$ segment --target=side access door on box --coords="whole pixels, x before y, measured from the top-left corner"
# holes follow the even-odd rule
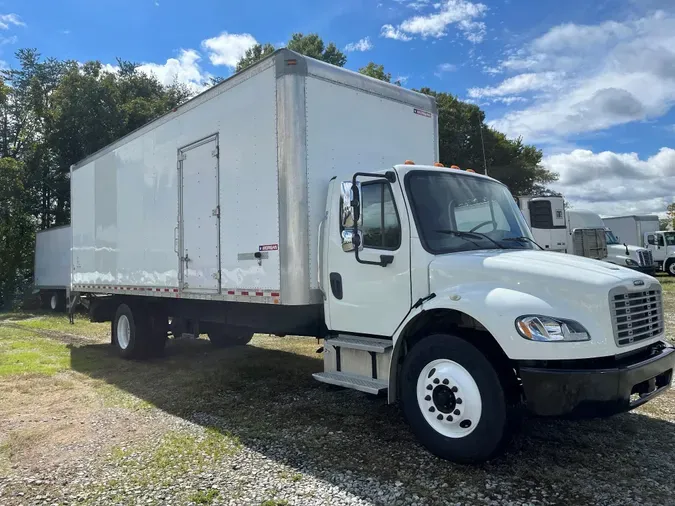
[[[220,293],[220,242],[219,238],[220,222],[219,187],[219,151],[218,136],[217,134],[180,148],[178,154],[178,165],[180,181],[179,208],[179,243],[177,249],[179,253],[181,290],[189,293],[216,294]]]

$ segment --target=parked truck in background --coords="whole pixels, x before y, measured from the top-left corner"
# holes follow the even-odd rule
[[[605,225],[613,231],[619,242],[645,248],[649,251],[654,260],[656,268],[660,271],[667,272],[670,276],[675,276],[675,231],[661,231],[658,215],[631,215],[625,216],[604,218]]]
[[[432,98],[308,58],[283,49],[71,167],[73,294],[86,303],[93,321],[112,321],[112,341],[123,358],[141,358],[161,354],[169,333],[206,334],[216,347],[246,344],[255,332],[323,338],[324,371],[313,374],[317,380],[374,394],[386,393],[389,403],[399,402],[414,433],[430,451],[444,458],[462,462],[484,461],[503,449],[523,407],[539,415],[601,415],[631,410],[669,388],[675,359],[674,349],[665,342],[661,285],[650,276],[585,258],[537,251],[527,225],[506,186],[486,176],[439,165],[436,104]]]
[[[655,273],[655,265],[649,250],[636,245],[619,243],[616,238],[596,213],[583,210],[566,210],[562,196],[544,196],[540,197],[519,197],[517,200],[519,207],[532,231],[535,240],[544,250],[568,253],[604,261],[650,274]]]
[[[70,225],[48,228],[36,233],[34,268],[34,288],[39,294],[43,308],[54,311],[65,311],[68,297],[67,292],[70,286],[71,278],[71,245],[72,233]]]

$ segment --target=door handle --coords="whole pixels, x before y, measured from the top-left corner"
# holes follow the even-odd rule
[[[330,279],[331,292],[336,299],[341,300],[343,297],[343,290],[342,279],[340,274],[335,272],[331,272],[329,277]]]

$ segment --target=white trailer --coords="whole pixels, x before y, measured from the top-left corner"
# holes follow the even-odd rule
[[[568,236],[564,200],[562,196],[539,197],[527,196],[522,196],[517,198],[518,205],[527,223],[531,230],[535,240],[544,250],[557,252],[566,252],[568,245]]]
[[[603,218],[604,223],[616,236],[619,242],[647,249],[653,258],[658,270],[666,272],[671,276],[675,276],[675,231],[660,231],[660,222],[657,215],[632,215],[627,216]]]
[[[303,335],[324,338],[324,371],[314,375],[317,380],[371,393],[387,393],[388,402],[399,402],[414,432],[428,449],[441,457],[463,462],[487,460],[505,446],[520,408],[544,415],[616,413],[641,405],[670,387],[675,353],[665,341],[661,286],[650,276],[580,257],[536,251],[528,228],[507,188],[489,177],[439,166],[436,103],[429,97],[282,50],[278,52],[72,167],[73,290],[88,301],[92,321],[112,321],[112,340],[122,357],[141,357],[161,353],[169,333],[207,334],[215,345],[247,344],[254,332]],[[626,321],[629,311],[639,312],[640,320]]]
[[[36,233],[36,239],[34,265],[34,288],[39,292],[43,308],[55,311],[62,311],[66,310],[67,292],[70,286],[71,268],[71,245],[72,233],[70,225],[50,228]]]

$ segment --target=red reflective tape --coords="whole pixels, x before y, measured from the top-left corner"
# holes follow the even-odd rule
[[[165,292],[169,292],[169,289],[167,288],[164,289]]]
[[[176,287],[174,290],[173,288],[173,292],[177,293],[179,291]]]
[[[229,295],[235,295],[235,291],[234,290],[230,290],[226,293]]]
[[[248,296],[249,294],[249,292],[247,291],[243,291],[242,290],[241,295],[245,295]]]
[[[262,292],[256,292],[255,295],[258,296],[262,296],[265,294]]]
[[[272,292],[271,295],[273,297],[279,297],[280,295],[280,293],[278,292]]]

